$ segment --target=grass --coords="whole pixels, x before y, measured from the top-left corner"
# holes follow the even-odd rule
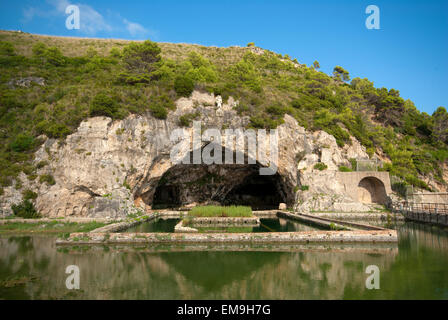
[[[21,286],[23,286],[31,282],[38,280],[38,278],[34,276],[18,276],[12,278],[1,281],[0,282],[0,288],[11,288]]]
[[[252,217],[252,208],[245,206],[202,206],[198,207],[194,207],[191,211],[190,210],[188,215],[194,217]]]
[[[97,228],[105,226],[107,224],[94,221],[86,223],[78,223],[74,222],[66,223],[59,221],[53,221],[49,222],[25,223],[20,223],[14,222],[0,225],[0,234],[11,233],[60,233],[83,232],[88,232],[93,230]]]
[[[220,227],[222,228],[216,227],[201,227],[197,228],[199,233],[252,233],[254,228],[250,227]]]

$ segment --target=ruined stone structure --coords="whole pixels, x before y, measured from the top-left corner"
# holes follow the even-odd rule
[[[425,193],[414,193],[410,195],[410,200],[411,198],[413,202],[420,203],[443,203],[448,204],[448,193],[444,192],[444,193],[439,192],[431,193],[427,193],[429,192]]]
[[[389,175],[389,172],[338,172],[337,179],[343,184],[345,192],[352,197],[354,201],[358,201],[367,204],[375,203],[384,205],[388,204],[389,200],[388,196],[392,193]]]

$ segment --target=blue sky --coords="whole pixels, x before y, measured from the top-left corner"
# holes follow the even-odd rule
[[[334,66],[341,65],[350,72],[351,77],[369,78],[378,87],[396,88],[403,98],[413,100],[419,110],[432,114],[438,106],[448,107],[448,1],[424,0],[372,0],[368,1],[358,0],[280,0],[274,1],[238,0],[166,0],[128,1],[102,0],[90,1],[80,0],[8,1],[2,0],[0,4],[0,29],[51,35],[130,39],[150,39],[163,42],[178,42],[222,46],[239,45],[244,46],[250,41],[261,47],[296,58],[302,63],[309,65],[315,60],[319,60],[322,72],[331,73]],[[70,4],[76,4],[80,7],[81,30],[68,30],[65,26],[65,7]],[[380,8],[380,30],[369,30],[365,27],[366,7],[372,4]]]

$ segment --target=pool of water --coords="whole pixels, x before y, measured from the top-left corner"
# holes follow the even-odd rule
[[[270,219],[260,219],[261,224],[257,227],[218,227],[214,226],[208,227],[199,227],[193,226],[200,232],[231,232],[236,233],[259,232],[282,232],[305,231],[323,230],[325,229],[303,223],[281,218],[272,218]],[[153,232],[172,233],[176,224],[181,220],[179,219],[167,219],[160,218],[152,221],[146,222],[121,232],[137,232],[146,233]]]
[[[234,245],[233,249],[210,244],[190,247],[180,246],[110,246],[56,247],[54,236],[0,236],[0,299],[448,299],[448,233],[446,229],[413,223],[398,224],[399,245],[344,245],[340,244],[267,246]],[[68,290],[64,284],[68,275],[64,272],[69,265],[77,265],[80,271],[80,290]],[[380,271],[380,290],[368,290],[365,286],[367,276],[366,267],[370,265],[377,265]]]

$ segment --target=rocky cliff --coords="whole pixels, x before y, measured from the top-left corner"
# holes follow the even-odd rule
[[[261,164],[249,165],[176,165],[170,161],[170,152],[175,143],[169,139],[173,130],[180,128],[179,118],[183,115],[196,114],[204,128],[245,128],[249,121],[248,117],[240,117],[234,109],[239,104],[230,97],[222,106],[214,95],[195,91],[190,98],[181,98],[176,101],[176,110],[170,113],[166,120],[159,120],[149,114],[141,116],[131,115],[122,120],[113,120],[107,117],[93,117],[82,122],[76,131],[64,140],[59,140],[42,137],[45,141],[36,153],[34,163],[49,163],[38,169],[38,176],[54,176],[54,184],[40,183],[37,179],[31,181],[22,173],[23,188],[37,192],[35,206],[42,215],[50,217],[78,216],[95,217],[121,217],[141,211],[149,210],[157,204],[190,205],[197,203],[240,203],[257,197],[257,192],[263,194],[263,199],[252,199],[262,207],[268,203],[273,206],[283,202],[302,211],[317,210],[331,210],[368,211],[372,206],[359,203],[345,194],[343,188],[334,178],[340,166],[350,166],[350,158],[368,158],[366,151],[355,138],[351,137],[351,144],[339,148],[334,137],[323,131],[308,132],[289,115],[285,115],[285,122],[277,128],[279,140],[278,170],[276,175],[259,178],[257,169]],[[22,200],[22,193],[13,186],[5,188],[0,200],[2,215],[11,215],[11,205]],[[326,170],[314,169],[315,163],[323,163],[327,166]],[[182,151],[185,155],[192,151],[191,146]],[[184,130],[192,130],[191,125]]]

